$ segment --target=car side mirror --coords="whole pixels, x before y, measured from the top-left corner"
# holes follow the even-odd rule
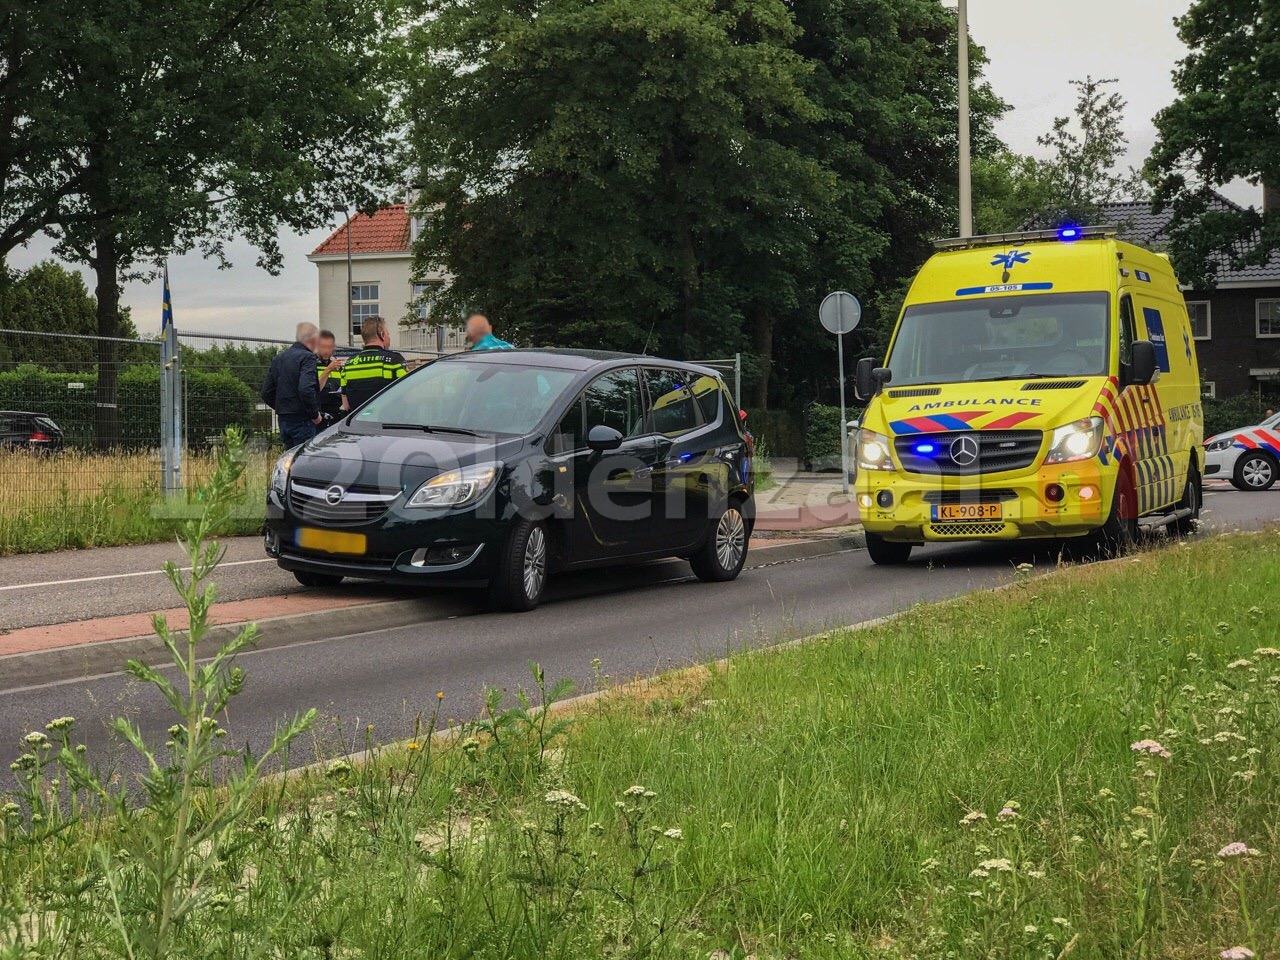
[[[892,376],[891,371],[887,368],[876,368],[874,358],[864,358],[858,361],[855,373],[855,392],[858,398],[863,401],[868,401],[876,396],[880,391],[884,384],[891,382]]]
[[[597,425],[590,428],[587,435],[587,445],[589,449],[597,453],[615,450],[622,446],[624,438],[619,431],[606,425]]]
[[[1150,384],[1155,378],[1158,368],[1155,348],[1152,342],[1143,340],[1133,342],[1131,347],[1130,380],[1134,385],[1143,386]]]

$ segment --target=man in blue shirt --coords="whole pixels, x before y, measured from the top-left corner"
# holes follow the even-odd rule
[[[261,393],[262,400],[277,413],[282,440],[287,449],[312,439],[316,434],[317,426],[322,422],[316,351],[319,332],[313,323],[299,323],[296,329],[296,343],[273,358]]]
[[[498,338],[494,334],[489,320],[482,314],[477,313],[471,315],[466,322],[466,337],[469,351],[506,350],[514,349],[512,344]]]

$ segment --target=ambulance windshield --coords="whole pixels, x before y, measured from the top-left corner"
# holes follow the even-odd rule
[[[1040,378],[1098,376],[1108,373],[1109,294],[1097,293],[993,296],[942,303],[911,305],[904,314],[888,362],[894,386]]]

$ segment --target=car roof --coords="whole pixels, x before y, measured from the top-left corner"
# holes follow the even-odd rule
[[[24,416],[50,418],[48,414],[27,411],[9,410],[0,410],[0,415],[9,416]]]
[[[509,350],[472,351],[448,355],[439,359],[450,362],[476,362],[549,367],[577,371],[587,371],[641,363],[650,364],[671,365],[719,377],[717,371],[693,363],[672,360],[640,354],[600,350],[557,348],[522,348]]]

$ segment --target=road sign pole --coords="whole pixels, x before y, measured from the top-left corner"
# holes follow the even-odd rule
[[[848,443],[848,432],[846,424],[846,394],[843,343],[843,333],[837,335],[838,349],[840,405],[841,468],[843,493],[847,496],[850,492],[848,462],[849,458]]]

